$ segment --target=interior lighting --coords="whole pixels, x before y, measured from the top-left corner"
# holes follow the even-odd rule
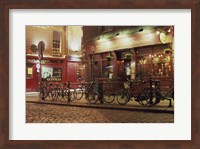
[[[160,31],[156,31],[156,34],[159,35],[160,33]]]

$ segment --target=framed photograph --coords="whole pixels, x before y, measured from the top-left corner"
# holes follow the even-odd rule
[[[199,114],[200,81],[199,77],[200,63],[200,29],[200,0],[193,0],[171,1],[166,0],[149,2],[148,0],[124,1],[117,0],[105,1],[99,0],[92,2],[88,0],[84,1],[78,0],[48,1],[44,0],[40,1],[34,0],[27,1],[17,0],[11,1],[7,0],[0,2],[0,61],[0,77],[1,81],[0,90],[1,97],[0,102],[0,120],[1,124],[0,131],[0,147],[4,149],[31,148],[35,149],[62,148],[114,148],[118,149],[131,148],[177,148],[184,149],[189,148],[196,149],[200,147],[199,137],[200,133]],[[99,86],[97,90],[87,90],[83,96],[92,104],[84,104],[91,110],[77,112],[78,107],[85,107],[78,103],[75,107],[71,98],[78,98],[82,89],[77,82],[83,78],[91,82],[100,82],[104,80],[104,84],[120,80],[124,89],[118,84],[113,87],[120,86],[117,92],[109,94]],[[132,105],[122,105],[128,103],[130,94],[127,84],[129,80],[139,80],[150,84],[148,89],[142,89],[134,99],[138,103],[136,110],[130,110]],[[170,107],[157,106],[161,99],[167,97],[157,88],[160,80],[164,80],[170,93]],[[128,111],[117,113],[106,111],[106,107],[115,107],[108,104],[101,110],[101,99],[110,99],[112,95],[116,101],[118,110]],[[68,89],[58,90],[59,84],[68,85]],[[55,101],[58,95],[69,102]],[[47,84],[55,85],[49,94]],[[96,96],[100,99],[100,103],[92,103]],[[72,93],[69,86],[74,84],[70,82],[75,82]],[[52,101],[59,106],[59,110],[52,105]],[[119,102],[119,97],[127,102]],[[143,112],[141,116],[137,116],[139,112]],[[90,41],[85,40],[91,35]],[[172,87],[167,82],[173,82]],[[34,93],[33,98],[28,93]],[[98,112],[93,111],[96,107]],[[148,76],[152,77],[145,80]],[[74,40],[77,35],[78,39]],[[123,99],[127,96],[127,100]]]

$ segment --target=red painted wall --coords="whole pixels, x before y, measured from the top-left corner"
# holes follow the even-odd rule
[[[77,82],[77,66],[75,62],[68,62],[67,75],[67,80],[71,82]]]
[[[38,78],[38,72],[37,74],[36,70],[37,72],[36,67],[34,63],[32,69],[33,67],[33,77],[31,78],[26,78],[26,91],[37,91],[38,87],[38,80],[37,82]]]
[[[39,74],[37,72],[36,63],[28,63],[25,65],[30,65],[28,66],[32,65],[33,71],[33,77],[31,78],[26,78],[26,91],[29,92],[33,92],[38,91],[39,81]],[[62,61],[62,63],[55,63],[43,64],[41,65],[47,67],[62,68],[62,81],[60,82],[66,82],[67,80],[66,71],[67,63],[66,65],[66,60]],[[29,58],[32,59],[36,59],[33,57]]]
[[[62,68],[62,81],[59,82],[62,83],[69,81],[72,83],[76,83],[77,81],[77,71],[78,65],[76,64],[80,62],[74,61],[67,61],[67,58],[66,58],[60,63],[56,63],[42,64],[42,66],[49,67],[58,68]],[[28,65],[32,64],[33,66],[33,78],[26,78],[26,89],[27,93],[29,91],[38,91],[38,84],[39,80],[38,79],[39,77],[37,72],[36,63],[28,63]],[[30,59],[34,59],[32,56]],[[49,57],[48,59],[50,59]]]

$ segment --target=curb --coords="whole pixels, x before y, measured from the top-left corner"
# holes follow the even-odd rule
[[[93,104],[95,105],[89,104],[85,104],[69,103],[53,102],[43,101],[39,100],[41,101],[25,101],[28,103],[45,104],[53,105],[66,106],[82,107],[89,108],[93,108],[106,109],[119,110],[136,111],[144,112],[161,113],[165,113],[174,114],[174,110],[167,110],[167,108],[163,109],[158,109],[146,108],[130,107],[122,106],[108,105],[104,106],[100,105]]]

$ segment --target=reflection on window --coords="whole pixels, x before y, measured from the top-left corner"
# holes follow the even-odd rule
[[[113,66],[112,61],[113,63],[113,58],[112,54],[104,54],[102,55],[103,57],[102,68],[102,72],[103,78],[113,79]]]
[[[137,60],[137,77],[147,77],[151,75],[154,76],[163,76],[167,77],[172,75],[172,71],[173,64],[172,60],[171,56],[172,57],[171,53],[165,53],[163,52],[163,48],[159,48],[161,49],[153,49],[148,51],[150,52],[140,51],[138,49]]]

